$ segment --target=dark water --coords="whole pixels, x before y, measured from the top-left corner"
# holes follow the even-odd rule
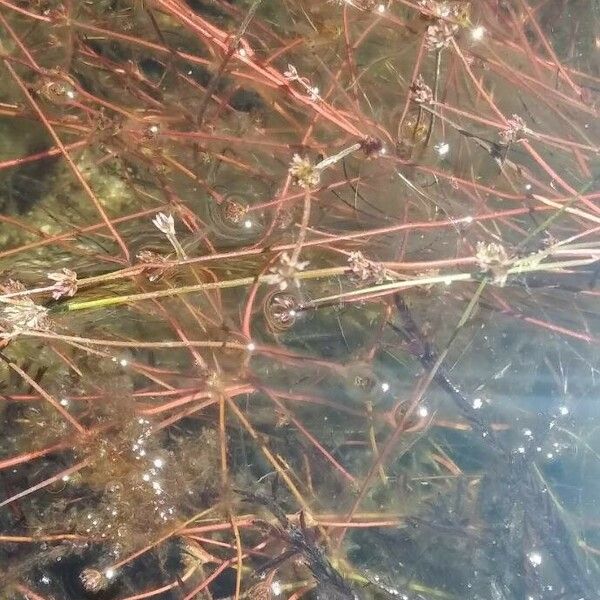
[[[221,598],[592,600],[600,597],[600,488],[599,385],[600,175],[598,3],[594,0],[370,1],[178,1],[15,2],[0,4],[0,576],[0,599],[107,600]]]

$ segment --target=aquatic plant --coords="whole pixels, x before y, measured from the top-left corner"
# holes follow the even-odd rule
[[[0,360],[0,596],[13,599],[272,598],[598,598],[600,539],[594,507],[598,499],[598,283],[600,271],[600,157],[598,8],[595,0],[386,0],[298,1],[236,0],[0,0]]]

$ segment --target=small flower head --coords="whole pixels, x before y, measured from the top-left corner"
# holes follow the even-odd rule
[[[497,243],[486,243],[481,241],[477,243],[475,256],[479,267],[481,271],[492,274],[494,283],[503,286],[506,282],[510,260],[506,251],[503,246]]]
[[[287,70],[283,73],[284,77],[290,81],[298,80],[299,79],[299,75],[297,69],[294,65],[290,64],[288,64],[288,66]]]
[[[487,243],[481,241],[477,243],[476,250],[476,256],[479,267],[483,270],[485,270],[492,265],[501,263],[503,264],[507,262],[508,256],[503,246],[495,242]]]
[[[319,184],[320,178],[320,169],[311,163],[309,159],[305,157],[301,157],[297,154],[294,154],[288,171],[296,184],[306,189],[314,188]]]
[[[358,280],[363,281],[372,281],[376,284],[380,284],[384,282],[386,278],[386,274],[385,267],[380,263],[374,262],[368,259],[360,251],[350,252],[348,259],[351,271]]]
[[[286,290],[292,282],[296,287],[300,287],[300,281],[298,277],[298,272],[305,270],[309,263],[308,261],[300,261],[291,257],[285,252],[281,254],[278,265],[270,268],[270,283],[278,285],[280,290]]]
[[[424,78],[420,74],[410,88],[412,95],[414,101],[419,104],[429,104],[433,103],[433,93],[431,88],[425,82]]]
[[[426,46],[431,50],[439,50],[449,46],[458,29],[458,25],[443,20],[439,20],[435,23],[428,26],[425,36]]]
[[[164,234],[168,236],[175,236],[175,225],[173,216],[171,214],[167,214],[160,212],[155,217],[152,221],[156,228]]]
[[[47,273],[47,277],[51,280],[56,282],[53,287],[52,296],[56,301],[63,296],[70,297],[74,296],[78,289],[77,278],[77,273],[67,268],[64,268],[59,271]]]
[[[384,150],[383,142],[379,139],[371,136],[366,136],[360,143],[361,148],[366,156],[369,157],[379,154],[382,154]]]
[[[507,127],[499,132],[499,135],[505,143],[513,143],[521,141],[525,139],[526,123],[519,115],[513,114],[507,121]]]
[[[88,592],[95,594],[103,591],[108,588],[110,581],[105,574],[98,570],[93,568],[84,568],[79,575],[79,579],[83,588]]]

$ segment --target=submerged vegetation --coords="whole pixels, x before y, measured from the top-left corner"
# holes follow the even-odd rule
[[[600,523],[599,351],[600,337],[600,15],[597,0],[93,0],[0,0],[0,596],[1,600],[290,599],[594,600],[600,597]]]

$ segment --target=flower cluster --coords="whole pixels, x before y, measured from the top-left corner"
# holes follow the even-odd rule
[[[439,50],[448,47],[458,30],[461,24],[465,25],[469,22],[468,9],[468,3],[450,2],[435,0],[420,0],[420,4],[425,14],[428,18],[433,19],[433,23],[428,26],[426,32],[426,44],[429,50]]]
[[[481,241],[477,243],[475,256],[479,267],[482,271],[491,275],[494,283],[502,286],[506,283],[510,261],[509,257],[505,249],[502,245],[493,242],[487,243]]]
[[[348,259],[351,271],[359,281],[372,281],[376,284],[382,284],[387,278],[385,267],[380,263],[375,262],[368,259],[359,251],[350,252]]]
[[[439,50],[449,46],[458,29],[458,25],[447,21],[439,20],[439,21],[428,26],[425,34],[426,44],[427,48],[431,50]]]
[[[270,267],[270,276],[269,283],[276,285],[283,291],[287,289],[292,282],[296,287],[300,287],[300,281],[297,273],[305,270],[309,263],[308,261],[300,261],[292,255],[291,257],[285,252],[280,255],[278,266]]]
[[[55,300],[57,300],[64,296],[69,297],[74,296],[78,288],[77,277],[77,273],[67,268],[62,268],[60,271],[47,273],[48,279],[57,282],[53,285],[52,296]]]
[[[507,121],[507,127],[499,132],[499,135],[505,143],[513,143],[521,141],[525,139],[526,123],[519,115],[513,114]]]
[[[422,75],[419,75],[413,83],[410,89],[414,101],[419,104],[429,104],[433,103],[433,93],[431,87],[426,84],[424,79]]]
[[[314,165],[307,157],[302,157],[298,154],[294,154],[288,171],[295,183],[303,188],[308,189],[316,187],[320,181],[321,169]]]

